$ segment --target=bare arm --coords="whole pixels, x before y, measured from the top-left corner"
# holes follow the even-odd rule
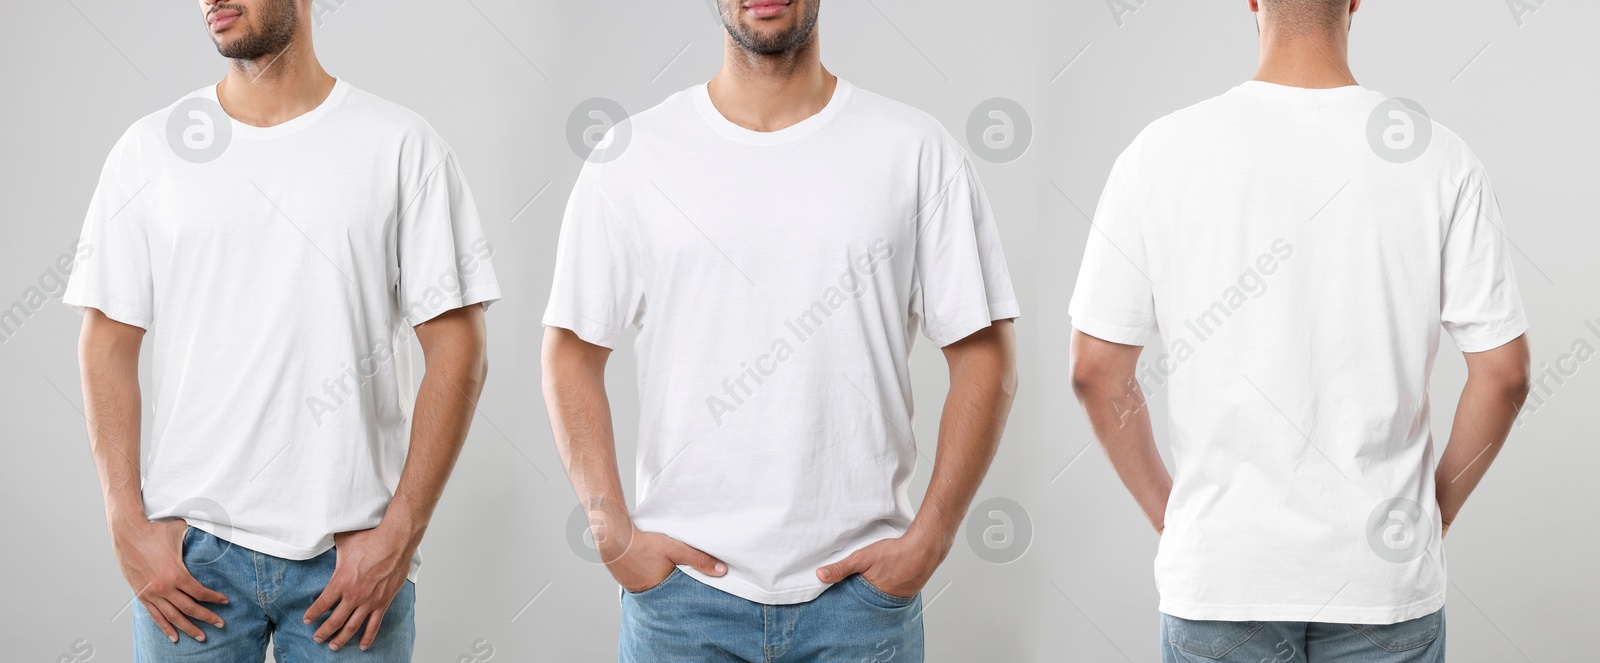
[[[919,591],[947,555],[974,496],[997,451],[1017,388],[1014,324],[1012,320],[1001,320],[943,349],[950,369],[950,387],[942,413],[938,444],[930,484],[913,523],[902,538],[875,543],[817,571],[823,582],[837,582],[857,572],[883,591],[906,597]]]
[[[1510,429],[1529,392],[1529,347],[1525,336],[1520,336],[1509,343],[1488,351],[1465,354],[1469,376],[1459,400],[1448,443],[1436,470],[1436,496],[1444,529],[1446,533],[1468,497],[1485,475],[1509,435]]]
[[[316,642],[329,641],[330,649],[340,649],[365,625],[360,645],[364,651],[376,638],[385,611],[406,580],[412,561],[463,446],[487,375],[487,335],[483,306],[471,305],[440,314],[415,328],[425,359],[425,372],[415,402],[408,455],[394,496],[377,528],[336,534],[337,564],[329,585],[302,617],[306,624],[330,610],[334,612],[313,635]]]
[[[226,597],[201,585],[188,571],[182,559],[182,539],[187,527],[181,519],[153,523],[146,518],[142,495],[140,452],[141,424],[141,398],[137,364],[145,329],[112,320],[95,308],[85,309],[79,344],[79,359],[89,440],[104,499],[108,527],[121,571],[158,627],[175,643],[180,631],[202,642],[206,635],[188,619],[193,618],[222,628],[222,620],[198,602],[226,603]]]
[[[705,553],[658,533],[641,532],[636,529],[627,508],[617,461],[612,419],[604,382],[604,372],[611,350],[586,342],[570,330],[547,326],[542,347],[543,392],[557,447],[572,485],[589,520],[590,531],[609,570],[625,590],[635,592],[650,588],[664,580],[678,563],[688,565],[708,575],[719,576],[726,572],[726,565]]]
[[[1172,481],[1156,446],[1145,398],[1136,378],[1137,362],[1143,347],[1113,343],[1073,330],[1071,345],[1071,379],[1073,390],[1090,421],[1093,431],[1123,483],[1158,533],[1163,531],[1166,506],[1172,487]]]

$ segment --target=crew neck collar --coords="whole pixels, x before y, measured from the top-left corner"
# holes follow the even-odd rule
[[[1319,104],[1334,102],[1354,98],[1369,92],[1366,88],[1355,84],[1331,88],[1307,88],[1291,86],[1257,80],[1249,80],[1239,85],[1237,89],[1258,95],[1285,101],[1298,103]]]
[[[351,86],[341,78],[336,78],[335,85],[323,101],[309,111],[284,122],[275,125],[264,127],[247,124],[229,116],[233,138],[268,139],[285,136],[296,132],[315,123],[334,109],[347,97]],[[211,100],[220,103],[217,91],[217,85],[204,88],[204,95]]]
[[[834,118],[847,103],[853,92],[853,86],[843,78],[838,78],[833,94],[823,109],[793,125],[776,131],[766,132],[756,131],[737,125],[722,115],[711,100],[707,84],[700,84],[691,89],[691,95],[698,111],[708,124],[721,135],[739,143],[758,146],[769,146],[791,142],[814,133]]]

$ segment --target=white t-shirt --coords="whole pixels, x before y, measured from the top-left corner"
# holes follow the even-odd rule
[[[635,519],[638,528],[674,537],[725,561],[730,571],[720,579],[683,569],[713,587],[762,604],[807,602],[825,590],[814,570],[878,540],[902,535],[914,514],[907,490],[918,455],[912,435],[912,396],[907,360],[918,329],[941,347],[1018,313],[992,213],[966,154],[933,118],[840,80],[827,106],[816,115],[778,132],[754,132],[731,123],[714,108],[704,84],[680,92],[613,131],[613,143],[585,165],[567,206],[551,297],[543,324],[570,329],[587,342],[614,349],[627,327],[635,327],[640,402]]]
[[[142,494],[149,518],[184,517],[191,525],[252,550],[289,559],[309,559],[333,547],[333,533],[376,527],[394,493],[408,449],[413,388],[410,328],[454,308],[497,300],[500,295],[471,193],[448,147],[418,115],[339,81],[317,109],[267,129],[239,123],[223,114],[209,86],[135,123],[120,139],[105,163],[81,236],[95,252],[74,269],[64,300],[72,306],[97,308],[113,320],[148,329],[151,350],[153,421]]]
[[[1429,426],[1429,379],[1442,325],[1464,352],[1487,351],[1517,338],[1526,328],[1499,209],[1483,168],[1457,136],[1425,118],[1393,115],[1382,94],[1354,86],[1316,91],[1249,81],[1225,94],[1152,123],[1117,160],[1101,199],[1070,309],[1077,330],[1114,343],[1161,346],[1145,352],[1138,375],[1148,394],[1166,387],[1175,475],[1156,567],[1162,612],[1188,619],[1391,623],[1430,614],[1444,605],[1446,582],[1432,472],[1435,456]],[[1411,146],[1414,153],[1385,159],[1379,152]]]

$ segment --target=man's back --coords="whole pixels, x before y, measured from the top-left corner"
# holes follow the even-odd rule
[[[1431,470],[1434,457],[1428,425],[1428,382],[1442,320],[1463,351],[1490,350],[1526,330],[1495,202],[1482,168],[1458,138],[1431,121],[1363,87],[1305,90],[1254,81],[1151,124],[1119,159],[1103,194],[1071,309],[1075,328],[1103,340],[1136,345],[1159,342],[1138,371],[1145,389],[1167,389],[1176,474],[1157,569],[1163,612],[1188,619],[1314,621],[1388,623],[1431,613],[1443,605],[1444,575]]]

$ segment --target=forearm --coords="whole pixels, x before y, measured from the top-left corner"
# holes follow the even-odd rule
[[[1134,498],[1150,523],[1160,533],[1164,528],[1165,511],[1172,486],[1172,480],[1155,444],[1148,408],[1142,390],[1133,376],[1112,376],[1105,380],[1080,387],[1077,391],[1078,398],[1088,417],[1093,431],[1123,484]]]
[[[604,351],[578,344],[584,343],[566,330],[552,329],[547,332],[544,355],[543,393],[558,452],[575,493],[594,528],[613,524],[624,531],[632,531],[632,520],[627,510],[616,453],[612,418],[604,383]]]
[[[948,552],[970,505],[997,452],[1015,396],[1017,382],[1009,321],[1002,321],[983,333],[995,335],[993,339],[981,339],[981,345],[947,354],[951,361],[950,388],[942,411],[937,449],[929,486],[907,536],[930,542],[941,557]]]
[[[395,494],[384,515],[383,525],[398,528],[414,541],[420,541],[429,523],[465,443],[487,375],[487,361],[484,339],[477,333],[458,333],[445,338],[436,338],[425,344],[426,367],[415,402],[407,457]]]
[[[118,325],[90,310],[87,314],[79,349],[80,369],[88,436],[101,487],[108,525],[114,526],[123,521],[142,521],[146,518],[142,498],[140,450],[141,422],[141,397],[138,379],[138,355],[141,338],[136,331],[121,333],[105,330],[106,325]]]
[[[1477,486],[1502,448],[1528,392],[1527,384],[1496,384],[1469,378],[1458,403],[1449,440],[1436,470],[1436,495],[1442,521],[1447,524],[1453,522],[1470,494]]]

